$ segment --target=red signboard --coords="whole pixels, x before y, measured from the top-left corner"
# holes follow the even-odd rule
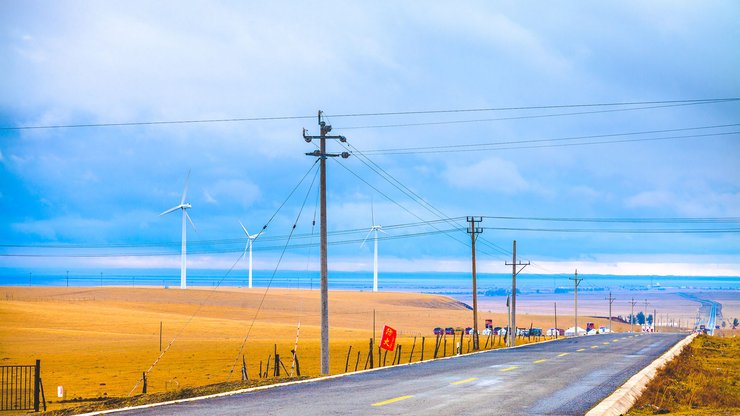
[[[383,332],[380,347],[386,350],[390,351],[394,351],[395,347],[397,332],[396,330],[386,325],[383,329]]]

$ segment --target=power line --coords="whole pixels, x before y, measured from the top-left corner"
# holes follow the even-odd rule
[[[476,152],[482,147],[494,146],[515,145],[534,143],[543,143],[565,141],[570,141],[603,138],[641,135],[709,129],[732,127],[740,126],[740,122],[731,124],[689,127],[670,129],[639,131],[578,136],[574,136],[554,138],[516,140],[509,140],[493,142],[487,142],[438,146],[407,147],[403,148],[379,149],[363,150],[365,155],[372,154],[397,154],[420,153],[453,149],[457,151],[467,151],[462,149],[471,149]],[[671,136],[664,139],[669,139],[675,137],[679,138],[694,137],[695,136]]]
[[[528,106],[493,107],[485,108],[451,109],[360,113],[351,113],[328,115],[326,116],[341,118],[397,116],[488,112],[574,108],[607,107],[645,105],[666,106],[712,104],[739,101],[740,97],[730,97],[728,98],[719,98],[676,100],[646,101],[594,103]],[[195,124],[275,121],[311,119],[316,115],[297,115],[291,116],[239,117],[215,119],[193,119],[123,122],[44,125],[9,126],[0,127],[0,130],[7,130],[11,131],[71,128],[93,128],[116,127],[146,126]],[[369,128],[373,126],[363,126],[359,127],[346,127],[343,129],[356,128]],[[644,107],[638,109],[648,109],[657,107]],[[550,117],[554,115],[542,115],[542,117]]]
[[[340,127],[344,130],[363,129],[396,128],[426,126],[477,123],[482,122],[501,121],[531,119],[561,117],[582,115],[608,113],[632,111],[644,110],[705,104],[711,103],[709,102],[688,102],[690,103],[657,105],[631,108],[623,108],[599,110],[547,114],[540,114],[504,117],[479,119],[459,120],[440,121],[405,123],[357,126],[348,126]]]

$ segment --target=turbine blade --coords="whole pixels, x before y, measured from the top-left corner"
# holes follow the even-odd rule
[[[185,184],[181,199],[181,205],[184,204],[187,195],[189,183],[189,179],[191,170],[189,170],[187,175],[186,178]]]
[[[244,232],[247,236],[249,238],[251,237],[248,232],[244,225],[243,225],[240,220],[239,223]]]
[[[385,234],[389,234],[381,228],[377,228],[377,230]]]
[[[180,208],[182,206],[177,206],[175,207],[174,207],[165,211],[158,215],[162,216],[172,212]]]
[[[372,196],[371,198],[371,212],[372,224],[370,225],[375,226],[376,224],[375,225],[374,215],[374,206]]]
[[[190,223],[194,230],[195,231],[197,232],[197,229],[192,220],[187,212],[187,210],[183,210],[183,213],[186,217]]]
[[[364,247],[366,241],[369,237],[373,231],[372,227],[366,236],[363,240],[360,247]]]

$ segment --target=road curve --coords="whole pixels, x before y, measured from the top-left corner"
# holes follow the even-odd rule
[[[264,415],[342,415],[350,414],[395,415],[465,414],[470,415],[582,415],[685,336],[685,334],[665,333],[640,334],[617,333],[566,339],[439,360],[413,365],[404,365],[307,383],[295,384],[208,399],[123,411],[127,415],[197,415],[208,414],[231,415],[255,414]]]

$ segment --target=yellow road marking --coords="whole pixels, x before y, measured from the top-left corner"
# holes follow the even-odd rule
[[[605,345],[609,345],[609,342],[604,342],[601,344]]]
[[[477,378],[470,378],[466,379],[450,383],[453,385],[458,385],[470,382],[477,380]]]
[[[594,345],[590,347],[593,348],[591,349],[598,348],[598,345]]]
[[[612,341],[613,343],[618,342],[618,339],[616,339]]]
[[[559,353],[558,357],[562,357],[570,354],[567,352],[565,352],[560,354]]]
[[[580,348],[582,349],[578,349],[577,352],[581,352],[587,350],[584,348]]]
[[[542,359],[534,361],[534,363],[541,363],[547,361],[546,359]]]
[[[499,370],[502,372],[510,371],[516,369],[520,367],[517,366],[513,366]]]
[[[374,403],[370,406],[382,406],[400,401],[408,399],[414,397],[411,395],[404,395],[406,396],[402,396],[391,399],[385,401]]]

